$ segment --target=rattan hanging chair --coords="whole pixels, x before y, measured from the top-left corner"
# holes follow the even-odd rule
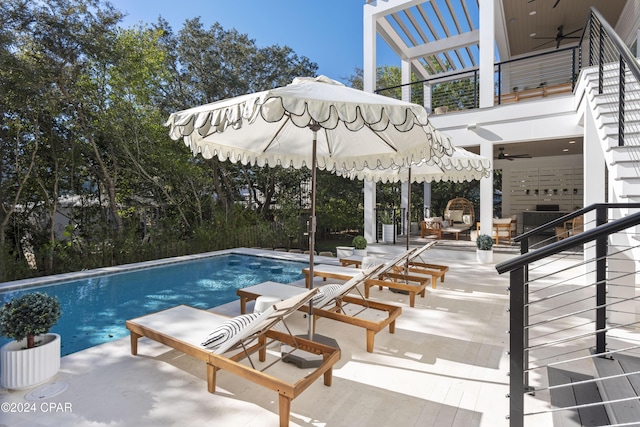
[[[444,212],[444,218],[451,221],[455,224],[463,223],[471,227],[475,222],[475,214],[472,202],[467,199],[459,197],[452,199],[448,202]]]

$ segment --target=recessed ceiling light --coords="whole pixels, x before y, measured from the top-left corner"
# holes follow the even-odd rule
[[[534,10],[533,10],[529,12],[529,15],[532,16],[536,14],[537,12]]]
[[[530,37],[534,37],[538,34],[534,32],[535,33],[531,33],[530,36]]]
[[[576,141],[574,140],[572,140],[567,143],[571,144],[575,144]]]
[[[568,148],[564,148],[563,151],[563,152],[567,152],[570,150]]]

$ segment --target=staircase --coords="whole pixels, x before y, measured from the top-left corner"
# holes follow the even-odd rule
[[[587,106],[585,114],[593,114],[594,119],[598,126],[599,135],[611,182],[618,201],[640,202],[640,84],[629,71],[625,71],[625,83],[624,98],[621,104],[619,70],[619,65],[607,65],[604,72],[602,93],[599,93],[599,86],[598,67],[593,67],[583,70],[583,84],[578,88],[584,90]],[[620,118],[621,105],[623,109],[624,137],[623,146],[619,146]]]
[[[590,425],[640,425],[640,283],[640,243],[639,238],[640,208],[640,68],[637,61],[598,12],[594,8],[581,43],[581,76],[575,94],[584,117],[586,132],[585,149],[592,149],[595,140],[599,140],[611,190],[609,202],[590,205],[515,238],[521,245],[522,255],[495,266],[499,273],[509,273],[510,313],[509,337],[510,370],[509,374],[510,426],[515,427],[545,425],[579,426]],[[531,251],[529,241],[535,241],[536,234],[579,216],[584,217],[585,231]],[[594,127],[598,137],[593,138]],[[544,271],[543,266],[554,271]]]

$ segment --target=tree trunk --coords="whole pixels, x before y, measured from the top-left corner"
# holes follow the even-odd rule
[[[28,334],[27,337],[27,348],[31,348],[35,347],[35,336],[31,334]]]

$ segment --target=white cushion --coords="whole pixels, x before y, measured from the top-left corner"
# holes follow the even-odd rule
[[[462,219],[464,223],[464,224],[471,225],[471,215],[467,214],[465,215],[463,215]]]
[[[224,322],[212,331],[201,345],[210,349],[214,349],[218,347],[222,344],[230,340],[252,324],[252,322],[259,318],[261,313],[251,313],[234,317]]]
[[[449,219],[453,221],[454,222],[463,222],[463,210],[450,210],[449,213]]]
[[[317,293],[312,298],[312,306],[322,307],[335,298],[342,290],[342,284],[329,284],[319,287]]]
[[[510,224],[511,222],[511,218],[494,218],[493,221],[494,224]]]

